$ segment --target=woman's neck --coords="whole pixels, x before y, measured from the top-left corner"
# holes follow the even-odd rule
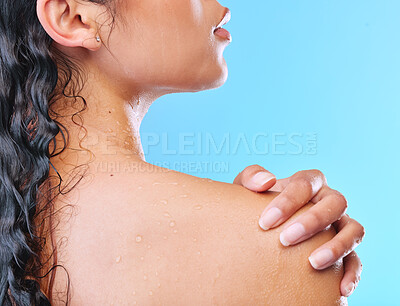
[[[81,111],[84,107],[81,99],[74,100],[70,98],[57,101],[54,106],[56,112],[64,116],[55,118],[68,130],[69,140],[65,150],[58,156],[56,161],[62,160],[63,164],[58,167],[74,167],[92,161],[94,156],[96,163],[124,158],[135,161],[145,161],[139,131],[141,123],[151,104],[161,95],[154,92],[146,92],[137,90],[136,93],[122,91],[125,95],[115,94],[116,90],[102,84],[93,85],[97,82],[90,82],[92,89],[85,88],[78,94],[84,97],[87,105],[86,109]],[[61,150],[63,142],[62,134],[56,136],[57,152]],[[70,115],[79,112],[72,120]]]

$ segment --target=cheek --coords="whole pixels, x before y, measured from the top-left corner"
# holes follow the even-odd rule
[[[159,48],[155,48],[151,55],[152,60],[147,67],[152,67],[152,79],[157,81],[159,85],[182,90],[200,90],[208,88],[215,87],[215,82],[220,82],[221,78],[226,79],[226,64],[223,55],[223,44],[215,41],[207,31],[199,31],[197,35],[192,33],[171,37],[164,36],[164,41],[159,41]]]
[[[222,52],[222,46],[210,38],[210,34],[204,31],[177,33],[173,33],[160,31],[158,36],[153,33],[146,34],[138,40],[133,40],[133,43],[123,43],[117,48],[119,49],[118,56],[129,78],[134,78],[135,83],[145,83],[149,85],[162,86],[173,88],[189,89],[193,86],[199,86],[199,83],[209,83],[220,77],[224,63]]]
[[[201,1],[197,0],[190,0],[190,8],[193,16],[194,22],[197,25],[201,25],[201,24],[204,19],[204,10]]]
[[[119,46],[117,47],[120,59],[129,78],[134,78],[135,83],[172,88],[183,91],[201,89],[212,87],[222,79],[226,79],[226,64],[222,55],[223,47],[212,34],[212,23],[204,19],[203,7],[200,0],[182,1],[186,7],[173,7],[166,5],[162,11],[153,11],[155,17],[145,16],[121,36],[127,36],[117,38]]]

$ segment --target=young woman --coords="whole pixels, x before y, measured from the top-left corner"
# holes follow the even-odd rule
[[[301,171],[289,178],[278,180],[270,173],[256,164],[247,168],[230,184],[203,179],[145,163],[139,136],[140,123],[152,102],[163,95],[176,92],[194,92],[222,86],[227,77],[227,67],[222,54],[230,39],[229,34],[220,27],[230,19],[230,11],[215,0],[86,0],[36,0],[35,5],[25,0],[3,0],[0,4],[0,51],[1,155],[0,267],[1,271],[0,300],[2,305],[47,305],[51,304],[94,305],[192,305],[227,304],[314,305],[343,304],[358,282],[362,265],[353,250],[364,236],[364,229],[359,223],[345,215],[346,201],[340,193],[329,188],[322,173],[316,170]],[[128,171],[98,171],[102,164],[116,165]],[[269,189],[280,193],[261,193]]]

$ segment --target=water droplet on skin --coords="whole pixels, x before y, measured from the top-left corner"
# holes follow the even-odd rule
[[[123,234],[121,231],[120,233],[119,233],[121,237]]]
[[[157,256],[157,258],[159,261],[161,257],[159,256]]]
[[[156,270],[155,275],[158,276],[158,271],[157,272]]]
[[[166,204],[164,205],[168,204],[168,201],[166,200],[162,200],[160,201],[162,204]]]
[[[140,260],[142,260],[143,262],[144,258],[143,255],[142,257],[141,255]]]
[[[183,194],[179,196],[182,198],[187,198],[189,196],[187,194]]]
[[[163,236],[163,239],[166,240],[167,238],[167,236]]]
[[[142,241],[142,236],[138,235],[137,237],[136,235],[136,242],[139,243]]]
[[[178,183],[176,182],[171,182],[167,184],[171,185],[178,185]]]
[[[152,247],[150,244],[146,247],[149,249]]]
[[[137,189],[140,190],[144,188],[142,186],[138,186]]]
[[[153,292],[151,291],[149,291],[149,295],[152,296],[153,294]]]
[[[174,232],[175,233],[179,232],[175,229]]]
[[[121,260],[121,256],[119,256],[116,258],[116,261],[118,264]]]
[[[164,216],[167,217],[171,217],[171,216],[168,212],[164,212]]]
[[[162,183],[156,182],[155,183],[154,181],[153,186],[160,185]]]
[[[200,205],[198,205],[194,207],[197,211],[198,210],[202,209],[202,206]]]
[[[162,223],[158,221],[157,224],[160,225]]]
[[[192,237],[193,241],[196,242],[198,240],[194,237]]]
[[[196,253],[199,255],[201,255],[201,252],[199,251]]]
[[[174,222],[176,221],[171,221],[169,225],[171,226],[169,227],[174,227],[176,223]]]
[[[133,295],[136,295],[136,291],[133,291]]]
[[[143,278],[145,280],[147,280],[148,278],[145,274]]]
[[[159,289],[161,285],[161,284],[159,282],[157,285]]]
[[[135,301],[132,303],[135,305],[138,303]]]
[[[208,228],[206,228],[206,231],[209,232],[211,230]]]

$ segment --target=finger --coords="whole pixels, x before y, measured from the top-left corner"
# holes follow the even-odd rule
[[[280,235],[280,239],[283,245],[286,246],[296,244],[307,239],[326,228],[343,216],[347,208],[347,200],[338,192],[331,190],[330,194],[326,196],[320,201],[294,220],[288,223]]]
[[[276,178],[273,174],[266,170],[262,167],[258,165],[252,165],[247,167],[241,172],[235,178],[233,183],[236,184],[241,185],[253,191],[262,192],[267,190],[273,186],[276,182]]]
[[[310,263],[314,268],[319,270],[324,269],[330,266],[340,259],[348,254],[353,251],[358,244],[360,244],[365,234],[364,228],[356,221],[345,215],[342,219],[336,222],[343,223],[338,226],[340,230],[336,236],[332,239],[314,251],[309,258]]]
[[[361,276],[362,268],[362,264],[360,259],[355,251],[352,251],[350,254],[343,258],[344,271],[344,275],[340,285],[341,293],[343,296],[347,297],[351,295],[357,286],[360,280]]]
[[[290,177],[286,178],[277,180],[275,185],[269,189],[269,191],[280,192],[281,192],[286,188],[289,183],[290,179]]]
[[[311,200],[326,182],[322,173],[317,170],[309,170],[305,171],[301,171],[292,176],[289,183],[286,187],[277,197],[273,199],[261,215],[259,222],[260,227],[266,230],[279,225],[285,221],[299,209]]]

